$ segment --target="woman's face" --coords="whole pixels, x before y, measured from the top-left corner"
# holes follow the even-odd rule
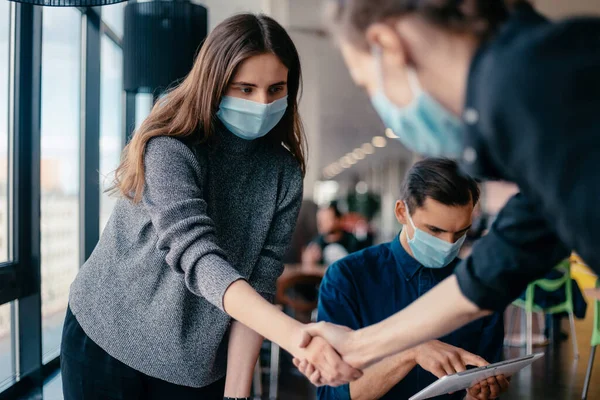
[[[288,90],[287,82],[288,76],[288,70],[282,63],[277,56],[271,53],[260,54],[247,59],[238,66],[236,73],[226,89],[225,95],[233,97],[240,98],[264,104],[269,104],[288,95]]]

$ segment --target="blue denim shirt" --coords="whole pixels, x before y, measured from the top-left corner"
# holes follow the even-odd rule
[[[318,312],[318,321],[326,321],[356,329],[362,328],[378,323],[406,307],[441,281],[452,274],[458,259],[442,269],[431,269],[423,267],[404,250],[398,238],[389,243],[374,246],[349,256],[329,267],[321,285]],[[504,331],[502,314],[497,313],[476,321],[441,339],[444,342],[482,356],[489,362],[501,361],[502,354]],[[401,381],[390,390],[382,399],[407,399],[438,379],[434,375],[417,366]],[[350,400],[349,385],[339,387],[322,387],[317,390],[319,400]],[[451,395],[437,397],[441,399],[463,399],[466,393],[462,392]]]

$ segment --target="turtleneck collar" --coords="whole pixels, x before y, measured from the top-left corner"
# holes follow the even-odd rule
[[[254,153],[262,141],[262,138],[254,140],[248,140],[240,138],[231,132],[219,121],[215,127],[215,148],[219,149],[227,153],[234,154],[249,154]]]

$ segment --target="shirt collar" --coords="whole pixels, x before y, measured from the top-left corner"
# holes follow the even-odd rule
[[[408,281],[412,279],[423,266],[407,252],[402,245],[400,241],[400,235],[397,235],[391,244],[392,252],[395,258],[398,270],[403,277]]]

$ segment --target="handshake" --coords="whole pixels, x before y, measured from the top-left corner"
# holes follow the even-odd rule
[[[393,356],[380,360],[369,357],[359,333],[348,328],[326,322],[306,325],[301,333],[298,355],[294,354],[294,364],[315,386],[338,386],[363,379],[368,384],[377,381],[376,377],[368,374],[377,374],[376,370],[381,365],[380,373],[389,376],[385,371],[386,366],[391,370],[405,370],[404,376],[417,365],[439,378],[466,370],[468,365],[479,367],[489,364],[486,360],[462,349],[436,340],[429,341]],[[508,389],[509,381],[503,376],[497,376],[478,383],[467,390],[467,400],[484,400],[497,398],[500,394]],[[402,380],[403,376],[396,380]]]

